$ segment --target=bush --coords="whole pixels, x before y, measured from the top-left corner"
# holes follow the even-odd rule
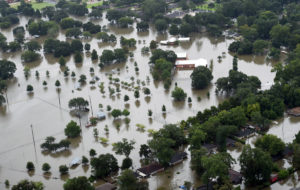
[[[286,179],[289,175],[289,174],[288,170],[284,169],[280,170],[278,174],[278,178],[281,180]]]
[[[121,169],[124,170],[130,168],[132,165],[132,159],[130,158],[125,158],[122,163]]]
[[[69,173],[68,172],[69,168],[65,165],[60,165],[59,167],[59,171],[61,174],[61,175]]]

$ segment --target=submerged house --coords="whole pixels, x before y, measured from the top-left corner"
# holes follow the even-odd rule
[[[217,152],[217,146],[214,144],[203,144],[202,147],[206,148],[209,155],[210,154],[216,154]]]
[[[234,136],[235,136],[241,139],[246,138],[253,137],[251,136],[255,135],[255,130],[248,127],[247,128],[243,128],[237,132]]]
[[[242,176],[243,178],[242,174],[234,170],[230,169],[229,170],[229,178],[232,183],[236,185],[236,184],[240,184],[242,181]]]
[[[208,65],[207,60],[202,58],[198,58],[200,59],[190,60],[178,60],[175,64],[176,68],[181,69],[194,69],[194,68],[199,66],[203,66],[207,67]]]
[[[148,177],[157,173],[164,171],[164,167],[158,163],[153,163],[151,164],[150,164],[141,168],[137,169],[136,171],[140,177]]]
[[[183,162],[183,160],[187,158],[187,153],[185,152],[176,152],[175,155],[173,155],[169,163],[171,165],[176,165],[182,162]]]

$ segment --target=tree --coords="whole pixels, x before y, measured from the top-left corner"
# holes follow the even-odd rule
[[[39,51],[41,48],[41,46],[38,41],[32,40],[24,44],[24,48],[27,50],[32,51]]]
[[[273,46],[279,48],[281,45],[286,46],[288,43],[289,38],[290,40],[290,26],[286,25],[283,26],[279,24],[275,25],[274,25],[270,31],[270,35],[272,43]]]
[[[128,157],[126,157],[122,162],[121,170],[122,168],[122,170],[129,169],[132,165],[132,159]]]
[[[156,41],[152,40],[150,43],[150,49],[156,49],[157,48],[157,44]]]
[[[22,61],[26,63],[35,61],[39,59],[40,58],[40,54],[30,50],[23,52],[21,56]]]
[[[43,190],[44,188],[44,186],[42,182],[35,182],[33,181],[23,180],[21,181],[17,184],[12,186],[12,190]]]
[[[89,155],[92,157],[96,156],[97,154],[95,150],[93,149],[92,148],[89,152]]]
[[[137,99],[138,99],[140,95],[138,90],[137,89],[134,93],[134,97]]]
[[[151,117],[153,113],[152,110],[149,109],[148,112],[148,116]]]
[[[166,112],[166,106],[164,104],[162,107],[162,112]]]
[[[81,97],[76,97],[78,98],[74,98],[70,100],[68,104],[69,108],[74,108],[78,110],[85,110],[88,105],[89,105],[88,101],[84,99]]]
[[[64,131],[66,136],[69,138],[74,138],[79,136],[81,132],[81,130],[79,126],[78,126],[76,122],[71,120],[67,125]]]
[[[96,189],[94,187],[85,176],[78,176],[80,177],[75,177],[67,180],[66,182],[63,186],[64,190],[92,190]]]
[[[98,60],[98,55],[96,50],[94,48],[91,55],[91,59],[94,60]]]
[[[204,172],[202,175],[202,179],[205,184],[209,184],[213,178],[218,178],[219,181],[224,182],[227,178],[228,180],[228,172],[230,168],[233,161],[234,161],[230,154],[226,153],[219,153],[209,156],[203,156],[202,161]]]
[[[142,32],[144,31],[148,31],[149,27],[149,24],[147,22],[143,21],[139,22],[138,22],[136,26],[137,30],[137,31]]]
[[[150,147],[146,144],[142,144],[140,147],[139,153],[140,157],[149,158],[151,153],[151,151]]]
[[[200,175],[202,174],[204,170],[202,162],[203,155],[204,157],[207,153],[207,149],[200,147],[202,148],[196,149],[192,149],[191,152],[191,166],[192,170],[195,170],[199,176]]]
[[[248,145],[246,145],[243,149],[242,153],[239,158],[240,163],[241,167],[241,172],[243,175],[245,179],[245,181],[247,185],[260,184],[264,182],[269,181],[273,166],[273,163],[269,154],[264,152],[259,148],[255,148],[253,149]]]
[[[165,19],[157,19],[155,22],[155,27],[159,32],[163,32],[163,31],[167,30],[168,26],[168,24]]]
[[[58,80],[56,80],[55,85],[58,89],[61,85],[60,81]]]
[[[86,82],[86,77],[83,73],[82,75],[80,75],[78,82],[81,84],[85,84]]]
[[[71,37],[78,38],[78,35],[79,37],[82,33],[80,29],[81,28],[68,28],[66,31],[66,37]]]
[[[119,188],[121,190],[135,190],[139,189],[137,187],[137,178],[135,176],[133,171],[129,170],[124,170],[118,178],[118,182]]]
[[[69,170],[69,168],[65,165],[60,165],[59,167],[59,171],[61,175],[67,174]]]
[[[122,111],[118,109],[113,109],[111,113],[111,114],[114,118],[114,119],[122,115]]]
[[[27,85],[26,91],[29,92],[33,92],[33,86],[31,85]]]
[[[211,71],[206,67],[202,66],[199,66],[194,69],[190,77],[191,77],[192,81],[192,88],[199,89],[203,89],[207,87],[210,82],[213,78]]]
[[[120,18],[119,18],[117,22],[119,26],[119,27],[123,28],[127,28],[129,26],[127,25],[132,25],[133,24],[133,20],[129,17],[122,17]]]
[[[77,39],[73,40],[72,39],[71,46],[71,51],[76,53],[77,52],[82,52],[83,50],[83,45],[81,41]]]
[[[16,66],[15,63],[12,62],[7,60],[0,60],[0,80],[5,80],[9,79],[13,77],[16,70]]]
[[[177,25],[176,24],[172,24],[169,29],[169,33],[172,35],[178,35],[179,33],[179,29]]]
[[[182,88],[176,87],[175,88],[172,92],[172,97],[173,97],[175,101],[183,101],[186,97],[187,95]]]
[[[149,146],[150,147],[153,154],[158,160],[159,162],[160,163],[167,166],[171,158],[174,154],[175,153],[173,149],[171,148],[175,145],[175,141],[169,138],[159,137],[155,137],[157,138],[154,138],[148,142]]]
[[[66,139],[62,139],[58,144],[59,149],[60,148],[64,148],[65,150],[68,149],[71,143],[70,141]]]
[[[83,156],[82,157],[82,163],[83,165],[87,165],[89,161],[87,157]]]
[[[93,176],[97,178],[103,178],[108,176],[115,172],[117,172],[119,168],[118,165],[117,160],[112,154],[106,153],[108,154],[100,154],[98,158],[94,158],[91,160],[92,172]]]
[[[127,117],[131,114],[130,113],[127,109],[124,109],[122,112],[122,116],[123,114],[126,118]]]
[[[59,60],[59,64],[62,68],[63,67],[66,65],[66,62],[63,56],[60,56]]]
[[[285,147],[285,145],[283,141],[279,138],[274,135],[268,134],[265,135],[257,139],[256,143],[255,141],[255,146],[262,149],[263,150],[270,153],[273,156],[277,155],[282,153]]]
[[[144,94],[148,96],[149,94],[150,96],[151,92],[149,88],[144,88],[143,90]]]
[[[130,99],[128,95],[124,95],[124,102],[130,101],[128,100]]]
[[[35,168],[34,164],[32,163],[34,162],[27,162],[26,167],[27,170],[30,171],[34,170]]]
[[[100,57],[100,62],[104,64],[110,64],[115,58],[114,52],[111,50],[103,50],[102,55]]]
[[[129,143],[127,139],[123,138],[122,141],[120,141],[116,143],[113,144],[113,150],[114,150],[116,154],[123,155],[123,153],[126,157],[130,157],[129,156],[131,152],[134,148],[135,141],[131,140]]]
[[[81,63],[83,60],[81,53],[77,52],[76,51],[74,58],[75,63]]]
[[[44,163],[42,166],[42,170],[47,173],[48,172],[50,172],[48,171],[52,168],[51,167],[48,163]]]
[[[300,146],[299,144],[295,144],[293,147],[294,155],[293,153],[293,158],[292,160],[293,166],[295,169],[299,169],[300,167]]]

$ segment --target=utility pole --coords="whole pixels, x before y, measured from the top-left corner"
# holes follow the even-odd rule
[[[90,94],[89,96],[90,106],[91,110],[92,118],[93,116],[93,111],[91,99]]]
[[[37,155],[36,148],[34,135],[33,131],[33,127],[32,124],[30,125],[31,129],[33,142],[35,152],[36,164],[37,162]]]

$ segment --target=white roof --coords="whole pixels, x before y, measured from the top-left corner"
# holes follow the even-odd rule
[[[187,53],[185,52],[176,52],[177,58],[186,58],[187,57]]]
[[[81,163],[81,159],[78,157],[76,158],[75,158],[71,161],[70,166],[76,165]]]
[[[177,38],[173,37],[169,39],[168,42],[172,42],[171,43],[176,41],[176,39]]]
[[[160,44],[165,45],[169,42],[166,40],[163,41],[160,41]]]
[[[180,37],[182,38],[178,38],[178,41],[190,41],[190,37],[184,37],[186,38]]]
[[[206,68],[208,64],[206,59],[200,58],[199,59],[191,60],[180,60],[175,63],[175,65],[183,65],[194,64],[195,66],[196,67],[201,66],[205,66]]]

